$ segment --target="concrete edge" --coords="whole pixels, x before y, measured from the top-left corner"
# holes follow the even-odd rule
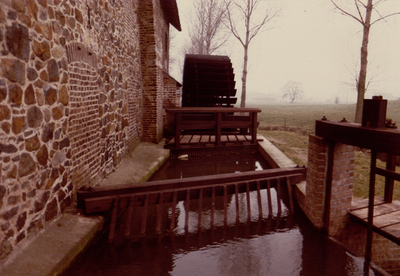
[[[60,218],[53,222],[40,233],[28,244],[19,252],[9,258],[0,269],[0,275],[9,276],[33,276],[62,275],[78,257],[98,236],[99,232],[103,230],[104,218],[100,216],[90,217],[79,215],[63,214]]]
[[[258,143],[260,152],[263,156],[266,159],[277,168],[295,167],[298,165],[290,159],[275,146],[268,140],[264,137],[261,135],[257,135]]]

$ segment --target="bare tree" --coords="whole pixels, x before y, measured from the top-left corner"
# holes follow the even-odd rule
[[[184,48],[185,54],[199,54],[208,55],[212,54],[220,48],[228,39],[228,34],[224,32],[223,20],[225,12],[225,8],[224,3],[218,0],[201,0],[199,1],[195,1],[195,6],[194,13],[191,17],[189,23],[189,43]]]
[[[292,81],[288,81],[283,88],[283,94],[282,98],[289,98],[290,102],[291,103],[292,103],[297,99],[302,99],[304,93],[301,87],[301,83],[299,82]]]
[[[256,12],[261,10],[259,6],[260,2],[266,3],[265,1],[257,0],[224,0],[226,8],[227,27],[233,35],[241,44],[244,50],[242,78],[242,91],[240,107],[245,107],[246,97],[246,85],[248,70],[247,72],[249,46],[254,37],[262,30],[264,26],[279,14],[281,11],[269,2],[263,10],[263,16],[259,17],[256,17]],[[242,24],[244,23],[244,30]]]
[[[385,19],[392,16],[400,14],[400,12],[396,12],[390,13],[383,15],[375,8],[387,0],[354,0],[354,11],[349,11],[350,8],[343,8],[343,6],[338,4],[338,0],[331,0],[336,9],[338,9],[342,14],[351,18],[355,20],[360,23],[363,27],[363,33],[361,50],[360,61],[360,69],[358,78],[356,79],[357,83],[357,101],[355,117],[355,122],[361,123],[362,118],[363,102],[366,89],[366,80],[368,60],[368,45],[369,39],[370,29],[372,25]],[[376,13],[377,18],[372,20],[373,12],[375,12],[374,17]]]

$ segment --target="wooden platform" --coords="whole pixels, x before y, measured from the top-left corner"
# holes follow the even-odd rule
[[[181,135],[180,144],[180,148],[203,147],[215,147],[215,135]],[[252,135],[221,135],[221,146],[245,145],[252,145]],[[166,143],[165,148],[175,148],[175,138],[173,138]]]
[[[375,200],[374,212],[373,223],[373,231],[387,238],[400,246],[400,202],[384,203],[383,200]],[[368,215],[368,201],[366,200],[364,201],[352,206],[352,208],[349,213],[351,216],[353,218],[365,225],[367,225]]]

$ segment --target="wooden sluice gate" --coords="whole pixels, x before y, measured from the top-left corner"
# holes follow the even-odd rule
[[[185,230],[189,225],[189,215],[190,205],[193,200],[197,200],[198,229],[202,229],[203,201],[211,201],[210,214],[210,224],[213,228],[215,221],[215,204],[218,197],[223,199],[223,221],[226,226],[228,218],[228,197],[235,197],[236,220],[239,220],[239,194],[246,194],[247,217],[250,222],[251,215],[251,200],[250,193],[256,190],[257,196],[258,213],[262,218],[262,207],[261,194],[262,190],[266,190],[269,214],[272,214],[271,188],[276,188],[278,198],[282,197],[281,191],[285,190],[288,201],[289,210],[293,210],[293,202],[291,190],[291,185],[305,180],[306,168],[283,168],[258,171],[235,173],[179,179],[154,181],[135,184],[95,187],[86,190],[82,189],[78,191],[78,207],[84,209],[86,214],[105,212],[112,212],[109,236],[110,242],[114,239],[117,216],[126,208],[126,216],[124,236],[129,237],[131,233],[131,222],[133,211],[141,207],[140,235],[144,236],[146,232],[148,215],[150,207],[155,207],[156,211],[155,234],[161,234],[163,208],[167,203],[171,204],[171,213],[169,225],[170,232],[176,227],[175,210],[179,201],[184,202],[185,216]],[[278,203],[278,213],[282,213],[282,207]]]

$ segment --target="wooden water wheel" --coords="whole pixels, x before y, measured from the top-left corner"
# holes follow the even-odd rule
[[[232,107],[237,102],[234,75],[232,65],[230,58],[226,56],[206,55],[198,55],[188,54],[185,58],[183,77],[182,104],[183,107],[213,107],[217,106],[222,107]]]

